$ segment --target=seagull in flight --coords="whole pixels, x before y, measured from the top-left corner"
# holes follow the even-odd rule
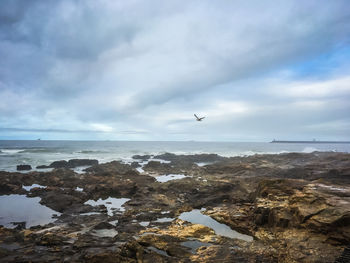
[[[195,113],[194,115],[197,121],[201,121],[206,117],[201,117],[199,118]]]

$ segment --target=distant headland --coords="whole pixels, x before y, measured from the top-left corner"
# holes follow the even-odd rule
[[[309,140],[302,141],[292,140],[275,140],[275,139],[270,142],[271,143],[305,143],[322,144],[350,144],[350,141],[327,141]]]

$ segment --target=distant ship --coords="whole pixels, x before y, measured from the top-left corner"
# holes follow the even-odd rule
[[[350,141],[319,141],[315,139],[307,141],[299,141],[281,140],[277,140],[273,139],[270,143],[303,143],[307,144],[311,143],[316,144],[349,144],[350,142]]]

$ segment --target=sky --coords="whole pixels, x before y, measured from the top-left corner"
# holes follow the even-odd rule
[[[350,140],[350,6],[348,0],[267,1],[255,0],[166,0],[123,0],[0,0],[0,139],[131,140],[266,141],[274,139],[287,140]],[[201,122],[195,121],[194,114],[207,117]]]

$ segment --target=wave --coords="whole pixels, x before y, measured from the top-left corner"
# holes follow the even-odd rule
[[[306,147],[301,151],[304,153],[311,153],[317,151],[321,151],[319,149],[312,147]]]
[[[75,152],[73,153],[84,154],[89,154],[104,153],[108,153],[107,151],[95,150],[82,150],[80,151]]]
[[[25,153],[49,153],[60,152],[60,149],[54,148],[29,148],[24,150]]]
[[[22,153],[26,150],[24,149],[1,149],[0,152],[1,154],[6,155],[13,155],[18,153]]]
[[[47,148],[41,147],[43,148],[24,148],[6,149],[0,149],[0,154],[3,155],[14,155],[23,153],[28,154],[38,154],[55,153],[59,154],[60,153],[72,153],[71,151],[67,151],[67,149],[59,148]]]

